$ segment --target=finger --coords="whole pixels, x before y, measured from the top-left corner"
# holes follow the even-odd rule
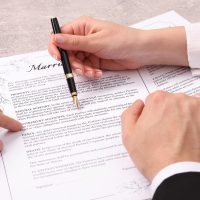
[[[94,79],[95,77],[94,70],[91,65],[91,61],[89,59],[85,59],[84,62],[84,75],[89,78]]]
[[[84,70],[85,67],[84,64],[79,62],[80,61],[74,60],[71,62],[74,69],[74,72],[78,75],[83,75],[93,79],[97,79],[101,77],[103,73],[102,70],[98,69],[89,68],[89,66],[87,66],[87,70]]]
[[[16,131],[20,131],[22,128],[22,124],[14,119],[7,116],[2,113],[0,113],[0,127],[7,129],[14,132]]]
[[[90,17],[86,16],[82,16],[80,17],[75,20],[74,20],[70,23],[66,24],[61,27],[61,32],[63,33],[77,35],[84,35],[86,34],[86,30],[90,31],[90,27],[94,25],[94,19]],[[97,21],[96,19],[95,21]]]
[[[78,75],[83,75],[84,73],[84,66],[82,62],[76,59],[71,59],[70,62],[74,72]]]
[[[102,70],[98,69],[94,69],[88,66],[87,65],[87,70],[84,70],[85,66],[82,61],[81,63],[79,60],[73,59],[70,61],[72,66],[73,66],[74,72],[78,75],[83,75],[87,76],[88,74],[86,73],[89,73],[89,76],[91,78],[93,78],[96,79],[101,77],[103,73]],[[90,75],[91,73],[88,71],[92,71],[92,76],[92,77]]]
[[[50,39],[48,45],[48,51],[51,56],[55,59],[59,61],[61,58],[60,53],[57,47],[53,42],[53,37],[51,34]]]
[[[72,23],[66,24],[60,27],[61,31],[61,33],[70,34],[74,34],[74,28],[73,27],[75,26],[74,22]]]
[[[144,102],[141,100],[136,100],[128,109],[124,111],[121,117],[122,133],[125,137],[133,133],[134,128],[143,110],[144,106]]]
[[[102,77],[103,73],[102,70],[95,69],[94,72],[94,78],[97,79],[101,77]]]
[[[77,55],[72,51],[68,51],[68,52],[70,63],[74,72],[79,75],[83,75],[84,73],[84,65],[83,61],[78,58],[76,58],[78,57],[74,55]]]
[[[103,74],[101,69],[98,69],[99,66],[98,65],[99,63],[94,59],[92,60],[91,58],[93,57],[89,56],[88,57],[89,59],[85,59],[86,57],[85,53],[81,52],[73,53],[75,52],[69,51],[68,51],[70,62],[72,66],[74,72],[79,75],[83,75],[87,76],[86,74],[89,72],[89,77],[96,79],[101,77],[102,75]],[[92,72],[92,77],[91,76],[89,71],[93,71]]]
[[[53,38],[53,43],[57,46],[64,49],[69,50],[84,51],[88,52],[92,52],[93,50],[93,46],[91,42],[91,38],[93,37],[87,36],[74,35],[66,34],[55,34]]]
[[[4,150],[3,149],[3,143],[0,139],[0,151]]]

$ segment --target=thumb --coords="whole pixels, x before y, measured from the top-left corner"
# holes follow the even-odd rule
[[[85,51],[90,52],[91,50],[91,45],[89,36],[84,36],[68,34],[55,34],[53,38],[55,45],[63,49],[68,50]]]
[[[126,140],[127,136],[129,139],[129,135],[133,133],[133,131],[138,119],[140,116],[143,110],[144,106],[144,102],[141,100],[136,100],[129,108],[122,113],[121,119],[122,131],[122,135],[125,140]]]

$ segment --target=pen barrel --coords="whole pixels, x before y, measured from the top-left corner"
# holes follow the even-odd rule
[[[67,53],[67,52],[62,49],[60,49],[61,59],[63,67],[64,73],[67,74],[72,73],[72,71],[69,60]]]
[[[62,62],[63,68],[66,78],[70,92],[72,96],[77,96],[77,92],[75,84],[74,78],[70,64],[69,59],[67,53],[67,52],[62,49],[60,49],[61,56],[61,60]]]
[[[61,60],[63,67],[63,68],[66,78],[70,92],[72,97],[77,96],[77,92],[75,84],[74,78],[71,67],[67,53],[64,49],[58,48],[60,52],[61,56]],[[52,18],[51,21],[52,26],[54,34],[59,33],[61,33],[60,27],[58,22],[57,18]],[[77,99],[76,102],[77,104]]]
[[[77,96],[77,92],[74,80],[73,76],[72,78],[67,78],[68,86],[72,97],[73,96]]]

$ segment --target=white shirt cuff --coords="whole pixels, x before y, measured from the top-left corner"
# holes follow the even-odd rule
[[[156,190],[163,181],[173,175],[188,172],[200,172],[200,163],[198,162],[179,162],[170,165],[164,168],[155,176],[153,180],[150,189],[152,197],[153,196]]]
[[[195,23],[193,24],[189,24],[185,26],[186,35],[187,39],[187,50],[189,65],[192,69],[192,74],[195,76],[200,75],[200,23]]]
[[[191,71],[192,75],[195,76],[200,76],[200,69],[194,68],[192,68]]]

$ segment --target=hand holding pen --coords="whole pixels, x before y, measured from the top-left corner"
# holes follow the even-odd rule
[[[186,42],[184,27],[178,27],[159,29],[145,30],[132,28],[114,23],[103,20],[99,20],[84,16],[77,19],[72,22],[62,26],[62,34],[51,35],[50,38],[48,48],[50,54],[60,60],[60,54],[58,51],[57,47],[68,50],[70,50],[70,61],[75,73],[91,78],[99,78],[102,74],[102,70],[123,70],[140,68],[145,65],[157,65],[161,64],[166,65],[177,65],[188,66]],[[160,41],[164,41],[161,44]]]
[[[77,92],[74,80],[74,78],[71,67],[68,56],[67,52],[61,48],[58,48],[60,52],[62,65],[63,65],[63,68],[68,85],[71,95],[73,99],[74,104],[79,108],[79,103],[77,95]],[[52,26],[54,34],[59,33],[61,33],[60,27],[58,22],[57,18],[52,18],[51,21]]]

